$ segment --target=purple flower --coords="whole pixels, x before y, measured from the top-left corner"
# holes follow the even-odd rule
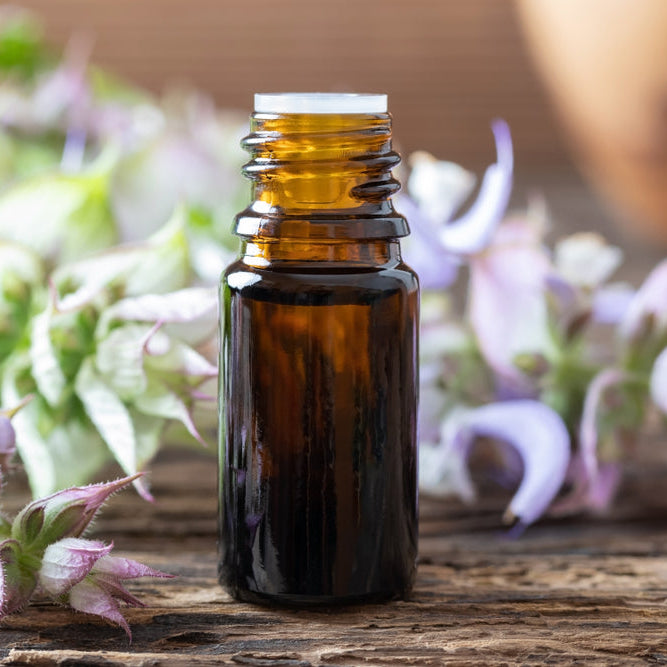
[[[496,120],[492,125],[497,151],[497,162],[487,168],[477,199],[466,213],[451,222],[448,217],[467,197],[471,188],[471,176],[455,165],[421,157],[415,166],[409,182],[409,189],[413,199],[403,196],[397,198],[398,207],[404,212],[413,232],[403,245],[406,261],[418,272],[423,289],[446,288],[455,280],[462,257],[480,252],[487,246],[507,207],[512,188],[513,166],[512,142],[509,128],[504,121]]]
[[[172,576],[129,559],[109,556],[112,546],[101,542],[77,538],[65,538],[51,545],[45,550],[38,576],[39,584],[43,592],[58,601],[66,602],[76,610],[101,616],[121,626],[131,639],[131,632],[119,608],[118,601],[134,606],[144,606],[139,600],[125,589],[122,581],[142,577],[168,577]]]
[[[28,602],[37,588],[55,601],[68,604],[74,609],[103,617],[121,626],[131,638],[130,630],[119,608],[119,601],[134,606],[142,606],[141,602],[124,588],[123,581],[139,577],[167,577],[171,576],[129,559],[110,556],[112,545],[79,537],[109,496],[132,482],[135,477],[129,477],[111,483],[68,489],[31,503],[17,516],[11,527],[11,536],[0,542],[0,620],[6,615],[22,609]]]
[[[589,385],[586,394],[579,431],[579,455],[581,459],[583,473],[588,485],[593,487],[599,472],[596,451],[598,440],[598,415],[605,392],[611,387],[619,384],[625,379],[625,375],[621,370],[614,368],[608,368],[603,370],[595,376]]]
[[[557,413],[542,403],[530,399],[489,404],[472,410],[461,420],[457,430],[442,451],[442,457],[456,457],[467,459],[473,444],[480,437],[490,438],[508,444],[515,449],[523,461],[524,473],[522,480],[505,513],[504,520],[509,523],[516,521],[523,526],[530,524],[542,515],[556,496],[564,482],[570,458],[570,439],[565,424]]]
[[[634,296],[629,304],[620,328],[621,334],[627,339],[633,339],[640,336],[648,319],[653,321],[653,327],[661,331],[667,328],[667,260],[664,260],[653,269]]]
[[[486,361],[496,374],[508,395],[529,396],[533,394],[532,382],[515,364],[516,355],[537,355],[548,358],[552,347],[545,290],[546,279],[551,270],[550,258],[541,243],[541,231],[529,219],[518,218],[507,221],[498,229],[491,245],[485,252],[470,258],[469,319],[481,351]]]

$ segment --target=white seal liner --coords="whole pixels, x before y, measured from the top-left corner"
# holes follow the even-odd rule
[[[291,114],[371,114],[387,112],[387,94],[322,93],[268,93],[266,94],[255,94],[254,99],[255,112],[262,113]]]

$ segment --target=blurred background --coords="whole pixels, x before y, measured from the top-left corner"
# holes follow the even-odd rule
[[[406,153],[422,147],[446,159],[481,166],[494,156],[489,121],[496,116],[504,117],[514,129],[518,163],[524,166],[561,164],[567,159],[549,107],[526,54],[512,4],[495,0],[410,0],[318,1],[306,0],[134,0],[29,0],[21,5],[38,11],[45,18],[47,38],[61,45],[76,31],[86,31],[95,36],[94,60],[157,92],[168,83],[183,83],[209,92],[220,106],[250,111],[254,91],[312,90],[388,92],[397,137]]]
[[[94,60],[156,93],[175,83],[207,91],[221,107],[249,112],[255,91],[306,90],[388,92],[395,123],[395,136],[404,155],[421,148],[475,170],[494,159],[489,121],[500,115],[512,128],[516,148],[517,198],[538,186],[547,192],[559,223],[569,231],[577,228],[606,227],[608,218],[626,223],[610,232],[629,238],[666,239],[667,222],[667,66],[667,4],[662,0],[558,0],[518,0],[514,3],[491,0],[365,0],[361,2],[294,0],[121,0],[29,0],[21,4],[44,17],[47,38],[55,45],[64,45],[74,32],[83,32],[95,37]],[[603,197],[596,200],[578,179],[581,172]]]

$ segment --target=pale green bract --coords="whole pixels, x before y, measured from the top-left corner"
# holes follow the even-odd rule
[[[108,195],[108,177],[94,168],[89,171],[75,175],[57,173],[31,178],[6,191],[0,199],[0,237],[33,249],[39,255],[54,261],[68,261],[110,246],[117,240],[116,228],[112,217]]]
[[[242,208],[247,189],[237,176],[245,158],[238,141],[245,132],[245,121],[230,113],[222,114],[202,94],[177,92],[158,99],[87,63],[88,53],[75,39],[58,58],[45,46],[39,24],[28,12],[17,9],[0,14],[0,233],[0,398],[5,405],[18,405],[29,396],[34,397],[15,418],[16,446],[35,496],[92,481],[103,466],[114,460],[128,476],[145,468],[167,436],[183,443],[203,441],[192,415],[207,429],[216,421],[211,396],[215,393],[217,312],[216,283],[221,271],[235,256],[238,242],[231,234],[231,213]],[[146,483],[137,479],[134,485],[148,499]]]
[[[14,353],[4,362],[2,401],[13,405],[31,393],[36,397],[15,419],[16,446],[25,465],[34,495],[45,495],[61,487],[85,483],[106,461],[114,459],[128,476],[142,469],[157,451],[163,426],[170,420],[179,420],[194,439],[204,442],[191,417],[192,392],[218,372],[215,366],[191,345],[212,336],[217,325],[217,300],[214,288],[190,287],[189,253],[184,210],[180,208],[166,226],[146,241],[112,249],[79,262],[61,265],[53,273],[43,308],[35,313],[26,332],[26,350]],[[151,497],[141,478],[134,483],[145,498]],[[196,328],[187,341],[189,326]]]

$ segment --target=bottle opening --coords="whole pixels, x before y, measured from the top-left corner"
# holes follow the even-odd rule
[[[371,114],[387,112],[387,94],[324,93],[268,93],[266,94],[255,94],[254,99],[255,112],[264,113],[291,114]]]

